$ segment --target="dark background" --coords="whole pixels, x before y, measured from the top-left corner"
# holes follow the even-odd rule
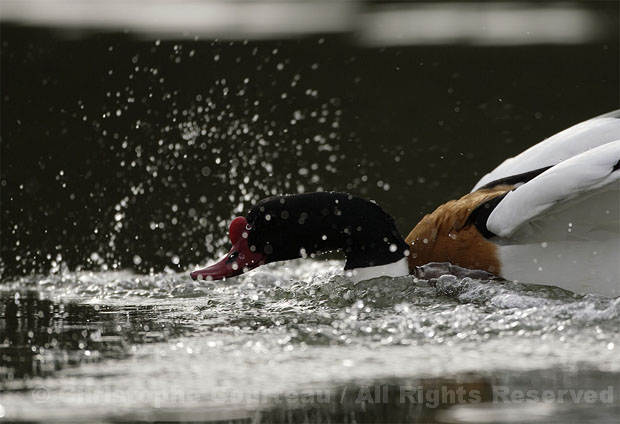
[[[404,237],[425,212],[469,191],[479,178],[508,157],[577,122],[618,108],[620,59],[618,36],[594,44],[499,47],[448,46],[372,48],[359,46],[347,36],[318,36],[286,41],[145,41],[130,34],[85,34],[73,39],[57,31],[1,24],[1,265],[3,278],[20,274],[86,268],[133,268],[141,272],[186,269],[213,256],[227,241],[226,231],[231,217],[246,212],[253,202],[272,194],[322,190],[347,191],[374,199],[394,217]]]

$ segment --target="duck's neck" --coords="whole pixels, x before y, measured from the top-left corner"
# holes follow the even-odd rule
[[[247,219],[251,229],[249,233],[249,243],[256,251],[265,253],[267,263],[298,258],[315,253],[342,250],[346,257],[345,269],[349,274],[377,276],[384,275],[398,276],[408,274],[406,260],[409,250],[407,245],[400,235],[391,216],[374,203],[345,193],[330,193],[313,193],[289,196],[276,196],[259,202],[249,213]]]
[[[408,261],[406,257],[404,257],[395,262],[382,265],[347,270],[345,274],[348,278],[356,282],[367,280],[374,278],[387,276],[388,277],[399,277],[409,275],[410,271]]]

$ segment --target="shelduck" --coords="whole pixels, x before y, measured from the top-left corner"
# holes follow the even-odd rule
[[[401,237],[392,217],[375,203],[346,193],[324,192],[271,197],[258,202],[245,217],[236,217],[228,228],[232,249],[222,260],[208,267],[191,273],[191,277],[217,280],[236,276],[264,264],[309,256],[314,253],[338,250],[345,252],[345,274],[356,281],[383,276],[397,277],[414,273],[419,267],[432,262],[448,263],[464,268],[481,270],[509,280],[561,287],[575,292],[596,293],[612,296],[620,296],[620,110],[578,124],[537,144],[513,158],[508,159],[482,178],[469,194],[440,206],[416,225],[405,239]]]

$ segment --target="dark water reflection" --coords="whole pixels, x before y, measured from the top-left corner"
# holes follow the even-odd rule
[[[614,385],[614,378],[597,373],[568,376],[544,372],[540,373],[515,373],[502,379],[476,374],[462,375],[451,378],[385,381],[367,385],[354,385],[332,388],[330,392],[334,398],[329,402],[311,407],[296,407],[292,404],[264,409],[257,415],[265,422],[290,422],[383,423],[410,422],[414,423],[495,422],[577,422],[586,417],[592,419],[592,406],[581,408],[569,405],[564,410],[533,403],[498,406],[497,401],[502,396],[504,385],[510,382],[510,392],[527,391],[535,381],[536,386],[556,391],[564,388],[583,387],[600,389],[605,384]],[[596,407],[604,409],[606,414],[620,412],[620,406],[617,401],[603,405],[599,403]]]
[[[378,423],[411,422],[422,423],[437,422],[437,416],[442,414],[448,408],[455,405],[477,404],[492,401],[492,389],[490,379],[481,376],[469,375],[449,379],[395,380],[365,385],[353,384],[326,388],[322,390],[303,390],[278,393],[271,396],[248,398],[258,400],[262,407],[231,410],[214,410],[176,411],[172,410],[150,411],[140,414],[122,417],[122,419],[153,420],[169,420],[173,421],[188,420],[199,422],[232,422],[237,423],[250,422],[299,423]]]
[[[140,343],[159,342],[191,332],[192,328],[184,325],[181,319],[177,322],[169,319],[161,322],[161,315],[167,308],[160,306],[141,305],[119,306],[79,304],[71,302],[57,302],[41,298],[39,292],[3,293],[1,297],[0,314],[4,319],[0,319],[0,371],[0,380],[8,381],[26,377],[49,376],[66,367],[109,359],[127,358],[131,353],[132,347]]]
[[[209,407],[198,400],[190,407],[145,409],[137,412],[105,414],[103,422],[162,422],[239,423],[476,423],[508,422],[521,423],[550,423],[613,422],[610,418],[620,413],[620,404],[613,396],[613,389],[620,375],[594,372],[567,373],[544,371],[508,373],[499,378],[482,374],[465,374],[448,378],[422,379],[392,379],[364,384],[355,383],[318,389],[301,390],[267,394],[246,393],[237,406]],[[576,390],[604,393],[603,400],[588,403],[571,401],[570,395],[566,395],[563,402],[517,401],[504,400],[521,393],[527,393],[534,387],[543,387],[554,394]]]

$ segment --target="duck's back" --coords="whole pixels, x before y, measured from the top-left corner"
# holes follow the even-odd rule
[[[424,218],[411,232],[406,240],[411,249],[410,268],[430,262],[449,262],[462,267],[481,269],[509,279],[529,283],[558,286],[576,292],[591,292],[614,296],[620,296],[620,110],[574,126],[532,147],[514,158],[508,159],[480,180],[471,193],[457,200],[446,203]]]
[[[620,296],[620,223],[619,219],[620,185],[616,180],[614,184],[563,203],[525,224],[511,235],[507,237],[495,237],[490,240],[498,244],[498,252],[499,260],[502,265],[502,276],[508,279],[537,284],[555,285],[575,292],[600,293],[612,296]]]
[[[509,177],[542,169],[559,163],[589,150],[614,141],[620,139],[620,109],[612,112],[599,116],[577,124],[554,135],[531,147],[514,157],[509,158],[479,180],[471,191],[473,192],[484,186],[491,185],[495,182]]]
[[[475,187],[493,187],[491,180],[498,178],[500,183],[510,180],[516,187],[494,204],[487,216],[484,227],[488,232],[489,240],[498,246],[497,252],[501,266],[501,275],[505,278],[530,283],[556,285],[577,292],[596,292],[613,296],[620,296],[620,119],[617,111],[574,126],[536,145],[514,158],[506,161],[482,179]],[[509,169],[525,176],[524,181],[519,181],[506,174]],[[532,169],[542,165],[539,170]]]

